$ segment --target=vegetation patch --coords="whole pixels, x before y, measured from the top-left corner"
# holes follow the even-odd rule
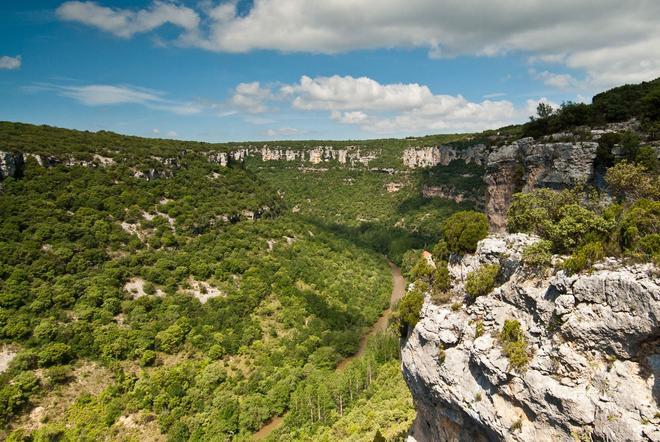
[[[495,288],[497,275],[499,274],[500,268],[500,264],[490,264],[486,265],[483,265],[467,275],[465,286],[465,291],[473,302],[478,297],[487,295]]]
[[[514,370],[520,372],[524,371],[529,363],[528,344],[521,326],[520,322],[516,320],[505,320],[503,327],[499,334],[499,340],[505,355],[509,360],[510,367]]]

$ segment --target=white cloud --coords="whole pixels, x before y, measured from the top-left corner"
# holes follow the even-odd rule
[[[289,127],[280,127],[282,128],[268,129],[262,132],[262,134],[271,137],[288,137],[293,136],[299,134],[299,130]]]
[[[499,98],[507,95],[506,93],[498,92],[494,93],[492,93],[484,95],[483,98],[490,99],[495,98]]]
[[[268,109],[265,102],[273,98],[272,92],[269,88],[261,86],[259,82],[252,82],[250,83],[241,83],[236,86],[234,93],[230,100],[231,104],[245,111],[252,113],[260,113],[264,112]]]
[[[571,68],[583,70],[590,84],[600,87],[627,82],[646,80],[660,76],[660,25],[660,2],[651,0],[528,0],[524,2],[517,0],[377,0],[254,0],[250,11],[238,13],[236,0],[230,0],[215,6],[209,1],[200,3],[198,10],[169,2],[155,1],[147,9],[135,10],[103,7],[93,2],[68,1],[56,10],[61,19],[88,24],[121,37],[130,37],[139,32],[148,32],[168,23],[183,29],[176,43],[224,52],[245,52],[253,50],[274,50],[290,52],[334,53],[362,49],[422,47],[428,49],[430,57],[437,58],[465,54],[491,57],[512,52],[528,53],[532,61],[563,64]],[[558,79],[560,86],[567,79]]]
[[[15,57],[5,56],[0,57],[0,70],[15,70],[20,68],[22,64],[22,60],[20,55]]]
[[[382,84],[370,78],[364,77],[339,76],[311,78],[304,75],[297,83],[281,86],[277,94],[269,92],[270,99],[288,102],[295,109],[306,111],[330,111],[329,117],[340,124],[355,125],[366,131],[382,133],[417,133],[423,131],[471,131],[497,127],[526,119],[532,113],[527,113],[527,108],[516,109],[512,103],[508,100],[472,102],[461,96],[435,94],[426,86],[413,83],[409,84]]]
[[[59,94],[73,99],[87,106],[108,106],[126,104],[137,104],[153,110],[163,111],[181,115],[188,115],[200,113],[205,108],[202,104],[191,102],[180,102],[164,98],[164,93],[148,89],[122,85],[112,85],[96,84],[80,86],[74,86],[43,84],[36,84],[26,89],[36,91],[53,91]]]
[[[178,136],[177,132],[171,130],[167,132],[167,137],[172,138],[176,138]]]
[[[582,83],[569,74],[558,74],[553,72],[547,71],[538,72],[534,69],[530,69],[530,74],[536,79],[542,81],[546,85],[562,90],[569,90],[581,86]]]
[[[56,13],[61,20],[77,22],[95,27],[123,38],[128,38],[138,33],[150,32],[168,23],[181,28],[190,33],[197,32],[200,22],[200,17],[193,9],[167,2],[154,1],[150,8],[136,11],[124,9],[115,9],[101,6],[94,2],[68,1],[57,8]]]
[[[419,106],[433,96],[428,87],[416,84],[394,84],[382,85],[372,79],[365,77],[354,78],[350,76],[342,77],[336,75],[331,77],[318,77],[314,79],[304,75],[297,84],[283,86],[280,90],[284,95],[293,97],[293,106],[300,109],[309,110],[338,110],[357,109],[399,110],[413,108]]]

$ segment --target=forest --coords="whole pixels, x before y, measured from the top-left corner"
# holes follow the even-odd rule
[[[357,351],[359,340],[389,304],[391,280],[387,259],[400,263],[405,251],[437,242],[439,223],[450,214],[473,204],[419,197],[421,184],[430,180],[449,181],[456,170],[470,169],[463,162],[446,171],[412,173],[399,177],[362,168],[332,166],[328,170],[306,171],[294,164],[250,160],[227,168],[209,161],[204,152],[232,147],[142,139],[104,132],[90,133],[14,123],[1,123],[4,149],[29,153],[22,176],[1,181],[0,338],[11,359],[0,377],[0,435],[9,440],[96,440],[100,439],[247,440],[275,418],[282,425],[266,436],[274,440],[333,440],[359,434],[358,440],[371,440],[377,432],[393,440],[402,436],[414,417],[410,396],[398,369],[398,338],[394,330],[370,337],[365,354],[337,370],[338,363]],[[435,141],[384,140],[384,165],[412,143]],[[102,165],[84,162],[96,156],[113,159]],[[387,192],[387,184],[395,180],[402,186],[397,192]],[[152,177],[139,171],[166,170]],[[292,148],[305,148],[305,143],[291,143]],[[469,188],[470,181],[451,183]],[[176,158],[175,166],[161,159]]]

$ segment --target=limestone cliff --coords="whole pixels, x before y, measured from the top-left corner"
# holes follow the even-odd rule
[[[522,249],[539,239],[521,234],[511,235],[494,235],[480,242],[477,252],[451,263],[450,271],[456,282],[454,288],[455,301],[463,296],[463,282],[468,272],[483,264],[498,262],[502,269],[498,287],[490,295],[479,297],[473,304],[458,308],[433,304],[427,296],[420,320],[402,344],[402,370],[413,396],[418,415],[410,436],[418,441],[485,441],[489,440],[538,441],[590,440],[599,441],[660,441],[660,414],[657,409],[660,398],[660,281],[658,269],[650,264],[628,266],[616,260],[601,262],[589,275],[567,276],[561,271],[535,272],[521,264]],[[520,321],[529,347],[530,361],[525,371],[516,371],[511,368],[498,340],[498,334],[507,318]]]
[[[458,160],[463,160],[467,163],[476,163],[482,165],[488,154],[488,148],[483,144],[476,144],[476,145],[464,148],[459,148],[446,145],[415,148],[408,148],[403,153],[402,159],[404,166],[412,169],[430,167],[441,165],[447,166],[451,161]]]
[[[21,152],[8,152],[0,151],[0,180],[7,177],[18,177],[22,174],[24,165],[24,158]]]
[[[262,161],[282,161],[303,163],[307,162],[315,165],[320,163],[334,161],[342,165],[367,165],[379,156],[380,152],[376,150],[367,150],[358,146],[349,146],[341,148],[336,148],[332,146],[315,146],[303,149],[294,149],[277,146],[263,145],[262,147],[250,146],[241,146],[226,152],[206,152],[209,161],[226,166],[232,163],[241,163],[248,158],[256,158]]]
[[[594,165],[598,144],[594,142],[560,142],[554,143],[536,142],[531,138],[525,138],[491,151],[486,160],[486,174],[484,178],[486,185],[486,212],[493,231],[500,232],[504,231],[506,226],[505,218],[513,193],[543,187],[557,189],[568,188],[589,182],[594,177]]]

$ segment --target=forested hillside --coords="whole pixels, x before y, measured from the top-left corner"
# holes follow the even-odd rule
[[[3,151],[23,154],[18,172],[0,182],[2,246],[0,269],[0,338],[7,367],[0,376],[1,433],[10,440],[187,439],[247,439],[272,419],[284,415],[283,426],[266,436],[281,440],[334,440],[348,425],[368,441],[378,430],[390,437],[403,434],[414,416],[409,396],[398,370],[398,342],[390,332],[372,337],[366,353],[335,373],[338,362],[356,352],[360,338],[388,305],[392,283],[386,259],[400,262],[404,251],[437,241],[437,224],[451,212],[471,204],[421,197],[420,187],[427,178],[421,171],[402,174],[336,164],[318,168],[252,159],[224,166],[213,161],[213,152],[230,152],[239,146],[142,139],[104,132],[91,133],[2,122]],[[381,154],[375,164],[384,167],[399,163],[403,147],[435,140],[381,140],[376,143]],[[307,150],[309,143],[285,143],[288,148]]]

